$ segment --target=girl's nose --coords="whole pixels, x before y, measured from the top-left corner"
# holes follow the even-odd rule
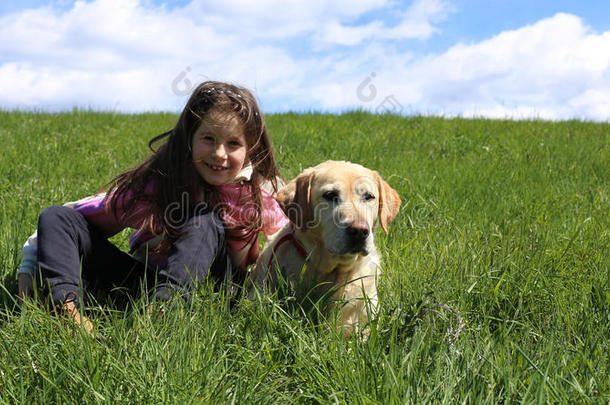
[[[216,147],[216,156],[219,157],[224,158],[226,155],[226,150],[223,144],[222,143],[218,143]]]

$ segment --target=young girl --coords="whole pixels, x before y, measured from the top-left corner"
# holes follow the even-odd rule
[[[40,214],[37,232],[29,238],[24,247],[19,275],[19,294],[26,296],[32,293],[32,278],[40,270],[42,285],[52,298],[53,304],[90,329],[90,323],[79,314],[75,306],[84,286],[91,284],[108,290],[116,286],[131,285],[146,274],[156,280],[154,295],[155,299],[166,300],[175,290],[188,295],[198,284],[209,276],[222,280],[244,272],[258,257],[258,237],[260,230],[267,236],[279,230],[288,220],[271,194],[262,187],[276,193],[280,175],[274,159],[266,127],[253,95],[246,89],[228,84],[208,81],[195,89],[173,129],[152,139],[148,144],[154,154],[141,164],[121,174],[108,184],[110,192],[95,195],[64,206],[51,206]],[[137,229],[130,237],[131,255],[124,253],[107,240],[126,227]],[[151,146],[162,138],[167,140],[155,152]]]

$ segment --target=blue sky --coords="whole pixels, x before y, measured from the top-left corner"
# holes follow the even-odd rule
[[[38,1],[0,2],[0,109],[59,111],[75,107],[126,112],[159,111],[180,111],[195,83],[208,79],[230,81],[252,89],[266,112],[313,111],[343,112],[352,109],[408,114],[504,118],[583,119],[601,121],[610,120],[610,17],[610,1],[457,0],[425,0],[403,1],[375,0],[297,1],[275,0],[176,1],[140,0]]]

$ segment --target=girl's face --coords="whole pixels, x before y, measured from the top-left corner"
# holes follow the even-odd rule
[[[194,134],[192,140],[192,157],[195,168],[201,177],[210,185],[219,185],[228,183],[235,178],[247,162],[247,144],[242,124],[234,117],[221,119],[218,113],[209,112],[203,120],[201,125]]]

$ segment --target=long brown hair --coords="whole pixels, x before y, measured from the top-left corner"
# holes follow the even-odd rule
[[[253,168],[250,187],[255,213],[254,227],[250,224],[252,230],[257,232],[262,228],[263,218],[263,203],[260,184],[267,181],[276,193],[278,189],[277,179],[282,179],[273,156],[272,147],[263,118],[255,99],[250,91],[242,87],[220,82],[206,81],[198,86],[193,92],[173,129],[152,138],[149,142],[149,148],[154,152],[146,161],[120,174],[106,185],[111,191],[107,197],[106,203],[113,211],[118,220],[122,222],[131,216],[138,203],[143,201],[149,204],[150,209],[142,225],[152,232],[163,236],[163,241],[159,249],[166,249],[181,235],[180,224],[173,221],[166,215],[168,207],[177,208],[182,212],[190,212],[189,207],[184,205],[193,203],[193,192],[199,188],[203,191],[205,203],[215,199],[214,188],[205,182],[198,174],[193,164],[191,147],[193,135],[200,126],[205,116],[211,112],[223,114],[228,118],[236,117],[243,126],[248,149],[247,156]],[[166,139],[156,151],[153,147],[154,143]],[[118,217],[119,205],[122,209],[122,215]],[[154,187],[154,193],[150,191],[151,183]]]

